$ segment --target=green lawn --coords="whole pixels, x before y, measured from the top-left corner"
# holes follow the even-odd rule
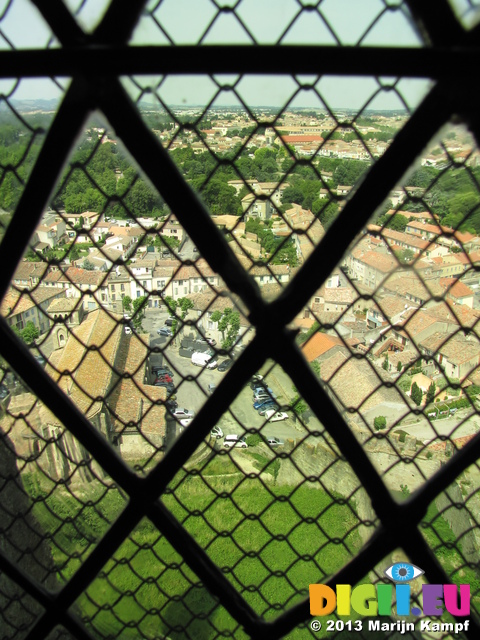
[[[172,483],[173,491],[163,496],[164,503],[183,524],[256,612],[269,618],[307,596],[309,583],[322,581],[344,564],[361,544],[355,529],[357,523],[352,504],[336,504],[324,491],[303,487],[264,487],[258,479],[245,478],[227,456],[217,456],[201,470],[203,478],[182,473]],[[180,557],[149,521],[144,520],[117,551],[77,603],[77,609],[95,636],[103,634],[122,639],[167,637],[179,640],[188,636],[205,640],[225,634],[238,638],[246,637],[228,612],[219,606]],[[62,496],[45,496],[31,479],[25,483],[32,496],[38,496],[33,512],[49,534],[53,554],[60,579],[65,580],[70,577],[123,506],[123,500],[116,490],[91,493],[83,499],[85,506],[63,492]],[[288,637],[297,638],[305,637],[305,630],[296,630]]]

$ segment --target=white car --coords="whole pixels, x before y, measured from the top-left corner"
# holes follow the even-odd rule
[[[233,434],[226,436],[223,444],[224,448],[228,448],[227,449],[235,447],[240,448],[249,448],[243,437],[239,437],[238,435]]]
[[[270,422],[282,421],[288,419],[288,414],[284,412],[277,412],[273,410],[269,410],[265,412],[265,418]]]
[[[215,360],[211,359],[206,366],[209,369],[214,369],[218,366],[218,362]]]
[[[278,438],[274,438],[270,437],[271,438],[267,438],[267,444],[272,447],[275,447],[284,445],[284,442],[280,441]]]
[[[211,431],[210,436],[218,439],[223,438],[224,435],[222,430],[219,426],[215,426]]]
[[[131,327],[127,326],[125,326],[124,331],[126,335],[131,335],[132,333],[132,331]]]
[[[186,418],[180,420],[180,424],[182,427],[186,427],[190,425],[193,420],[193,418]]]
[[[195,412],[187,409],[185,408],[181,408],[177,407],[172,413],[172,414],[175,418],[182,419],[188,419],[192,420],[195,415]]]

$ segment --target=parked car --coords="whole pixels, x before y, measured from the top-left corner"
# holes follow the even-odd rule
[[[186,427],[190,425],[193,420],[193,418],[187,418],[180,420],[180,424],[182,427]]]
[[[159,376],[164,375],[168,375],[172,378],[174,374],[168,367],[159,365],[155,365],[151,367],[151,373],[154,375]]]
[[[8,388],[3,384],[1,384],[0,387],[0,399],[2,400],[6,398],[8,396],[9,392]]]
[[[216,388],[216,385],[212,383],[208,385],[208,392],[210,395],[213,394]]]
[[[189,410],[185,408],[177,408],[172,412],[175,417],[181,419],[188,418],[192,419],[195,415],[195,411]]]
[[[132,334],[132,330],[130,326],[125,326],[124,329],[125,334],[128,335]]]
[[[161,387],[163,387],[167,389],[168,394],[170,394],[174,392],[175,391],[175,387],[172,383],[166,382],[156,382],[155,381],[154,386]]]
[[[155,384],[158,382],[162,382],[173,383],[173,379],[167,374],[163,374],[165,375],[160,375],[155,379],[154,384]]]
[[[274,403],[276,404],[275,400],[270,397],[265,397],[267,398],[260,399],[254,402],[253,405],[253,409],[258,410],[265,406],[265,405]]]
[[[171,330],[166,326],[158,329],[157,330],[157,334],[163,336],[167,336],[169,337],[173,335]]]
[[[267,438],[267,444],[272,447],[283,446],[284,444],[284,442],[279,440],[278,438],[270,437],[271,438]]]
[[[231,435],[227,435],[224,440],[223,447],[228,449],[233,447],[244,448],[249,448],[243,437],[239,437],[238,435],[233,434]]]
[[[218,439],[223,438],[224,435],[222,429],[218,426],[214,426],[210,433],[211,437],[217,438]]]
[[[274,401],[265,404],[260,408],[258,410],[258,414],[263,416],[264,415],[265,415],[267,411],[273,410],[274,411],[278,411],[279,409],[279,405]]]
[[[206,337],[205,338],[200,336],[196,340],[197,342],[210,345],[211,346],[217,345],[216,344],[216,340]]]
[[[226,371],[232,366],[233,362],[233,360],[229,359],[224,359],[218,366],[218,371]]]
[[[165,402],[167,409],[169,409],[172,413],[178,405],[177,401],[171,398],[170,398]]]
[[[282,421],[288,419],[288,414],[284,412],[276,411],[272,409],[273,410],[267,410],[265,413],[265,418],[270,422]]]
[[[276,399],[276,398],[275,394],[271,393],[273,394],[266,392],[261,392],[253,394],[253,402],[256,402],[263,399],[263,400],[268,399]]]
[[[35,360],[43,367],[46,365],[46,361],[44,357],[41,355],[34,355]]]
[[[213,369],[217,368],[218,364],[218,363],[215,359],[211,358],[208,362],[208,364],[206,365],[208,369]]]
[[[191,359],[191,363],[197,366],[204,367],[208,365],[212,360],[212,356],[206,353],[200,352],[194,352],[192,355]],[[214,359],[213,362],[215,362]]]
[[[253,389],[254,387],[259,385],[257,384],[262,381],[264,378],[262,375],[258,374],[254,374],[251,379],[250,385],[254,385],[250,387]]]
[[[268,394],[273,395],[273,390],[270,388],[265,387],[265,386],[258,385],[253,389],[254,393],[255,394],[265,392],[270,393]]]
[[[173,324],[174,318],[172,317],[170,317],[165,320],[165,325],[170,326],[174,325]]]

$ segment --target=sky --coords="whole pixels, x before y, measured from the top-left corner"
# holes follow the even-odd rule
[[[223,6],[235,6],[235,14],[219,12],[214,0],[151,0],[147,5],[148,12],[140,21],[133,36],[132,44],[217,44],[222,43],[251,44],[251,36],[260,44],[274,44],[280,40],[285,44],[352,45],[356,44],[418,47],[423,45],[399,0],[323,0],[320,6],[322,19],[317,12],[304,10],[312,0],[216,0]],[[142,86],[159,86],[156,93],[169,105],[207,105],[214,97],[214,106],[241,106],[241,99],[252,106],[324,108],[325,104],[314,91],[301,89],[300,85],[305,81],[315,86],[330,108],[361,109],[365,104],[371,109],[392,109],[415,108],[432,85],[427,79],[383,79],[350,77],[294,78],[287,76],[245,76],[240,79],[234,77],[182,76],[164,78],[136,77],[136,82]],[[27,0],[14,0],[6,14],[0,17],[0,32],[17,48],[45,47],[51,40],[51,32],[34,6]],[[91,31],[101,19],[109,0],[64,0],[69,9],[76,14],[81,27]],[[25,79],[15,88],[14,99],[58,98],[62,93],[51,80]],[[453,0],[455,10],[470,19],[473,5],[480,4],[480,0]],[[125,85],[135,99],[140,94],[137,87],[126,79]],[[12,81],[0,83],[0,92],[9,93],[15,85]],[[238,94],[221,89],[221,85],[238,81],[235,87]],[[0,37],[0,48],[8,48],[8,43]],[[64,87],[69,82],[62,79]]]

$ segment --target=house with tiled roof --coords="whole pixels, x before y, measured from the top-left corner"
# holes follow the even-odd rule
[[[130,296],[131,276],[125,267],[117,266],[115,270],[111,271],[108,275],[106,283],[108,299],[112,310],[117,313],[123,313],[124,310],[122,300],[126,295]]]
[[[32,262],[32,261],[23,260],[23,261],[19,263],[13,277],[12,284],[20,288],[32,288],[38,284],[44,277],[47,272],[55,270],[51,266],[50,268],[47,262],[39,261]]]
[[[416,254],[422,254],[428,257],[429,255],[428,251],[432,243],[430,242],[406,233],[387,228],[383,228],[381,234],[390,246],[394,246],[397,248],[409,250]]]
[[[432,262],[434,265],[434,272],[436,277],[444,277],[459,276],[465,271],[464,262],[460,258],[461,255],[466,258],[465,254],[458,254],[448,253],[441,256],[432,257]]]
[[[434,359],[439,365],[437,371],[442,370],[449,379],[458,379],[462,382],[480,365],[480,343],[478,337],[472,333],[465,337],[461,331],[450,335],[442,333],[437,333],[433,334],[426,339],[420,341],[419,345],[426,361]]]
[[[275,234],[284,229],[288,236],[292,237],[295,243],[297,257],[301,265],[306,260],[325,235],[325,231],[321,222],[309,209],[304,209],[298,204],[292,202],[292,207],[285,212],[284,219],[289,224],[281,224],[273,229]],[[303,233],[295,233],[300,230]]]
[[[412,220],[407,223],[405,228],[405,232],[422,238],[428,240],[436,240],[445,233],[448,234],[453,234],[453,228],[443,226],[436,224],[431,223],[433,222],[425,223],[420,221]]]
[[[436,333],[446,334],[448,327],[447,323],[430,315],[425,311],[421,309],[407,309],[403,315],[402,320],[398,322],[391,330],[394,337],[403,348],[419,345],[421,341]]]
[[[473,309],[465,305],[456,304],[455,306],[451,301],[446,300],[429,307],[426,312],[430,315],[448,323],[448,329],[453,331],[458,326],[469,328],[476,328],[476,333],[480,334],[480,310]]]
[[[253,218],[257,218],[261,220],[269,220],[274,212],[271,201],[265,194],[259,193],[248,193],[241,199],[241,205],[244,213],[248,216]]]
[[[62,284],[65,289],[67,297],[82,298],[85,310],[92,310],[98,307],[107,305],[109,302],[107,274],[99,271],[89,270],[70,266],[66,268],[62,268],[62,275],[58,280],[58,285]]]
[[[123,457],[145,460],[157,454],[157,450],[164,445],[165,431],[165,389],[146,385],[145,365],[148,354],[148,336],[125,335],[122,325],[118,323],[120,316],[112,316],[99,309],[86,315],[79,324],[59,324],[55,329],[66,332],[68,338],[56,343],[57,349],[52,353],[46,366],[46,371],[88,420]],[[86,479],[90,476],[89,456],[81,445],[48,408],[37,402],[35,410],[38,414],[42,446],[49,439],[62,443],[55,456],[43,456],[41,461],[50,477],[75,482],[75,474],[81,466]],[[30,447],[32,452],[36,451],[35,438],[30,432]],[[20,439],[26,434],[17,434]]]
[[[215,272],[211,268],[205,259],[199,258],[194,265],[183,265],[176,269],[171,280],[172,284],[173,298],[176,300],[182,297],[219,287],[221,283],[220,276]]]
[[[367,309],[366,318],[367,326],[371,329],[380,328],[391,324],[395,324],[400,321],[403,313],[408,306],[404,298],[394,295],[387,295],[378,298],[377,302]]]
[[[383,283],[382,292],[392,294],[404,298],[409,305],[418,306],[423,305],[431,299],[431,293],[420,277],[413,271],[409,271],[401,274],[395,273]]]
[[[355,247],[347,256],[345,260],[345,265],[348,269],[351,277],[359,281],[366,290],[374,290],[379,288],[389,275],[399,268],[398,262],[393,256],[376,251],[370,250],[365,250],[360,247]]]
[[[340,347],[345,348],[344,342],[338,337],[326,334],[318,331],[311,336],[301,347],[302,352],[307,361],[310,363],[327,353],[331,356],[338,351]]]
[[[8,325],[15,328],[20,331],[25,328],[27,322],[33,322],[40,334],[46,333],[51,325],[51,321],[48,315],[47,310],[50,304],[54,299],[65,297],[65,292],[57,288],[38,287],[30,291],[26,289],[22,290],[12,287],[10,287],[3,299],[0,308],[0,313],[6,320]]]
[[[86,230],[90,230],[100,218],[100,214],[97,212],[93,212],[87,211],[80,213],[67,213],[62,210],[61,215],[63,219],[68,225],[72,229],[77,226],[83,221],[82,228]]]
[[[474,295],[474,291],[464,283],[453,278],[441,278],[439,282],[440,286],[446,293],[446,298],[450,300],[455,304],[465,305],[473,309]]]
[[[38,243],[44,244],[51,248],[53,248],[63,243],[67,240],[66,231],[66,223],[64,219],[58,215],[51,214],[47,214],[42,218],[42,223],[37,226],[33,237],[32,246],[36,249]]]
[[[390,379],[384,371],[375,369],[366,358],[358,359],[342,350],[321,362],[320,373],[321,379],[325,382],[332,398],[341,410],[359,411],[362,415],[368,411],[387,403],[390,408],[398,407],[399,415],[406,412],[405,402],[400,392],[394,387],[388,388],[384,386],[384,379]]]

